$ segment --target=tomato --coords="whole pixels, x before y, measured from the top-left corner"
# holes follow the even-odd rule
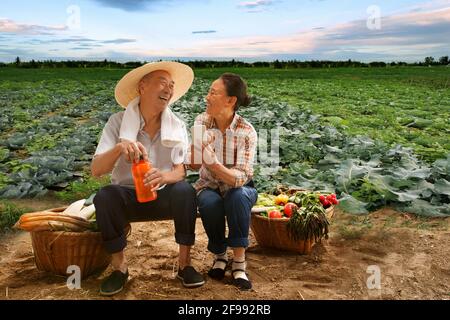
[[[282,194],[278,195],[275,199],[275,201],[274,199],[276,205],[284,205],[289,202],[289,198],[288,196],[284,194]]]
[[[326,199],[323,203],[323,207],[326,209],[331,206],[331,203],[327,200]]]
[[[322,204],[323,204],[323,203],[326,199],[327,198],[323,195],[320,195],[319,199]]]
[[[298,206],[296,204],[292,203],[287,203],[284,207],[284,214],[288,217],[290,218],[292,216],[293,212],[298,209]]]
[[[282,213],[278,210],[273,210],[268,213],[268,217],[271,219],[275,219],[282,218]]]
[[[332,194],[328,196],[327,199],[332,205],[336,205],[337,203],[337,199],[335,194]]]

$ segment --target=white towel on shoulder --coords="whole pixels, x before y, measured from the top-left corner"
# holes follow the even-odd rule
[[[166,147],[173,148],[172,153],[172,160],[174,164],[182,164],[187,152],[188,144],[188,140],[185,123],[175,115],[168,106],[163,112],[161,116],[161,144]],[[139,107],[140,97],[138,97],[131,101],[127,107],[124,114],[121,125],[119,137],[123,140],[124,139],[135,142],[137,141],[137,137],[140,129],[140,116],[141,118]]]

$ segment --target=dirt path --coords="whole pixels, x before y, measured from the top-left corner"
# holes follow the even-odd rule
[[[131,279],[124,291],[112,299],[320,299],[450,299],[450,219],[423,219],[399,213],[389,209],[384,209],[366,216],[352,216],[338,212],[333,221],[329,240],[315,246],[311,255],[305,256],[261,248],[257,244],[252,234],[248,255],[248,273],[254,284],[254,290],[249,292],[239,292],[230,283],[231,275],[227,274],[226,280],[220,282],[207,278],[207,282],[203,287],[195,289],[184,289],[179,281],[175,279],[177,247],[173,239],[173,227],[170,221],[139,223],[134,224],[127,251],[130,262]],[[0,247],[0,299],[103,299],[97,294],[100,281],[110,270],[82,281],[82,289],[71,291],[65,285],[66,279],[41,272],[36,269],[29,234],[22,232],[15,232],[2,236]],[[207,239],[199,219],[197,225],[197,241],[192,253],[194,266],[206,275],[213,258],[206,250]],[[381,273],[381,289],[368,290],[366,282],[370,276],[367,267],[376,265]],[[46,203],[40,203],[44,208]]]

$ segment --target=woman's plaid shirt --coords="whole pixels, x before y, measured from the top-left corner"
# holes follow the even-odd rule
[[[233,169],[236,173],[236,177],[234,185],[228,185],[216,178],[215,174],[203,165],[200,170],[199,175],[199,180],[194,184],[194,188],[199,192],[205,188],[219,189],[223,197],[229,189],[241,187],[248,183],[253,178],[253,166],[256,152],[257,142],[257,135],[256,131],[252,125],[242,117],[236,114],[235,115],[231,124],[224,134],[218,128],[213,117],[210,116],[206,113],[201,113],[195,120],[194,125],[204,125],[209,133],[213,134],[215,138],[213,144],[216,156],[219,162],[229,169]],[[190,162],[191,157],[190,148],[188,148],[187,161]],[[188,168],[192,169],[187,162]]]

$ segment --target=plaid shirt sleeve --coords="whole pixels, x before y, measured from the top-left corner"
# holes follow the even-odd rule
[[[237,171],[237,173],[234,188],[238,188],[244,186],[253,176],[253,167],[254,159],[256,154],[257,140],[257,134],[255,130],[251,126],[246,133],[246,136],[238,141],[237,150],[236,165],[231,168]]]

